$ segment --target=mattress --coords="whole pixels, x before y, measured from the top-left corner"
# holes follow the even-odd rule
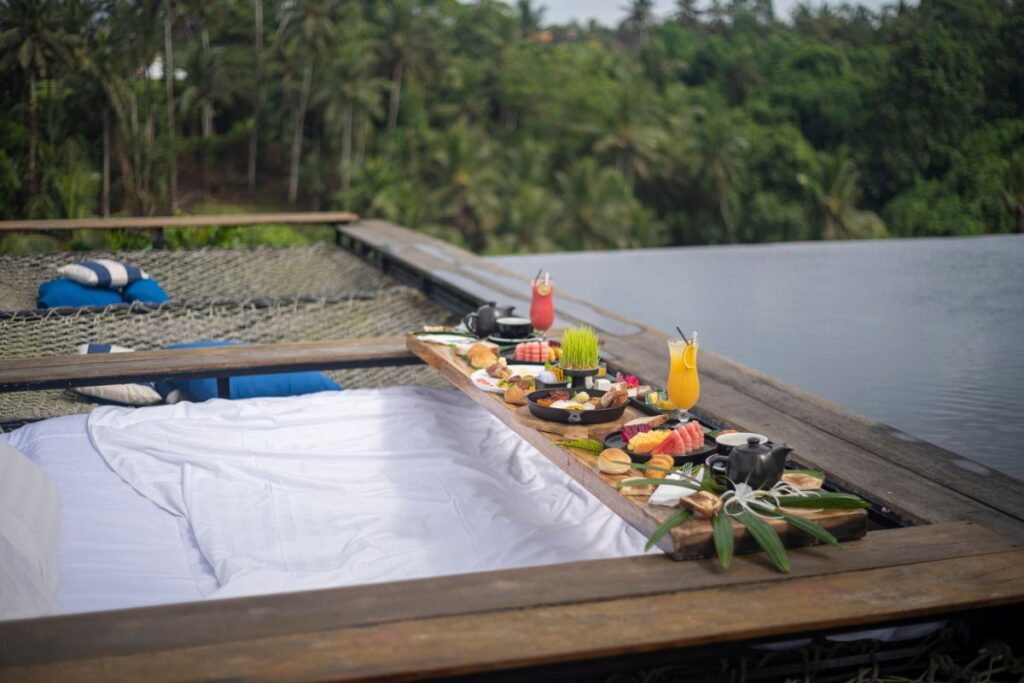
[[[87,415],[77,415],[36,422],[5,435],[11,444],[45,471],[58,490],[61,507],[59,563],[58,609],[62,614],[201,600],[219,587],[213,573],[201,555],[186,521],[168,513],[135,491],[110,468],[90,441],[87,431]]]
[[[11,444],[50,475],[59,493],[61,508],[58,607],[62,614],[434,576],[640,554],[646,539],[491,415],[458,392],[394,386],[384,389],[334,392],[284,399],[219,400],[135,409],[99,407],[90,414],[56,418],[28,425],[7,436]]]

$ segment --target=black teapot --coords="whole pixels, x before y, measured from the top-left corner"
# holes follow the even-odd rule
[[[468,330],[480,338],[485,338],[494,334],[497,328],[497,322],[499,318],[511,316],[515,306],[498,306],[493,301],[479,307],[476,311],[466,315],[463,321]]]
[[[788,455],[793,449],[784,444],[776,446],[770,443],[762,443],[756,435],[747,439],[747,443],[735,447],[726,455],[713,455],[706,460],[706,465],[714,471],[717,463],[724,463],[725,473],[732,482],[748,484],[752,489],[769,489],[781,479]]]

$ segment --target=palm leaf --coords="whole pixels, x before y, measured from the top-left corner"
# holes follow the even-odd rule
[[[649,550],[667,533],[674,527],[683,523],[689,519],[692,513],[688,510],[679,510],[666,519],[652,534],[645,545],[645,550]]]
[[[807,496],[783,496],[778,499],[780,507],[799,509],[861,509],[870,507],[870,503],[854,495],[849,494],[825,492],[819,495]]]
[[[790,568],[788,557],[785,549],[777,533],[769,524],[754,513],[745,510],[737,516],[738,521],[742,523],[780,571],[789,572]]]
[[[681,486],[695,491],[695,486],[694,482],[685,480],[643,478],[638,479],[623,481],[618,484],[618,488],[630,486],[659,486],[663,485],[676,486]]]
[[[816,522],[799,516],[786,513],[781,513],[786,522],[790,525],[814,537],[835,547],[841,547],[837,539],[829,532]]]
[[[723,512],[720,512],[713,517],[712,522],[713,536],[718,558],[723,568],[728,569],[731,563],[734,551],[734,538],[732,526],[731,517]]]

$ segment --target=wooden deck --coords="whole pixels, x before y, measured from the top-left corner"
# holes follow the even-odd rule
[[[796,447],[801,463],[824,470],[832,480],[886,506],[921,526],[873,531],[841,548],[818,546],[790,550],[791,574],[778,573],[761,553],[736,557],[727,572],[714,559],[677,562],[654,556],[572,563],[335,589],[0,623],[0,681],[221,680],[404,680],[499,672],[628,655],[640,658],[674,649],[754,642],[955,614],[968,610],[1024,604],[1024,552],[1016,545],[1024,536],[1024,496],[1018,482],[704,351],[700,412],[739,428],[767,433]],[[412,363],[404,341],[392,339],[350,348],[277,345],[219,357],[189,354],[103,361],[77,357],[23,367],[0,367],[0,389],[64,386],[158,376],[169,358],[175,372],[217,377],[283,368],[313,368],[340,362]],[[418,287],[459,312],[485,299],[528,306],[526,281],[459,249],[386,223],[368,221],[341,228],[342,243],[400,280]],[[600,329],[611,364],[660,385],[666,370],[665,336],[624,318],[558,292],[559,325],[580,320]],[[519,432],[544,451],[551,440],[525,430]],[[590,462],[565,460],[566,467],[581,469]]]
[[[822,547],[791,551],[792,574],[779,575],[758,555],[737,557],[729,573],[721,573],[712,561],[677,563],[653,557],[575,563],[329,590],[0,623],[0,681],[225,680],[282,681],[405,680],[458,675],[722,643],[772,638],[824,629],[848,629],[885,620],[904,620],[1017,602],[1024,596],[1023,553],[1005,540],[973,524],[961,523],[874,532],[857,543],[857,550]]]
[[[768,434],[797,448],[802,464],[826,472],[830,479],[847,489],[873,500],[913,524],[965,520],[980,523],[1020,542],[1024,540],[1024,484],[1008,476],[865,417],[715,354],[711,349],[701,349],[702,395],[697,410],[738,429]],[[385,222],[366,220],[339,228],[343,245],[402,281],[418,287],[455,311],[489,300],[516,305],[521,312],[529,309],[529,284],[525,278],[442,241]],[[598,329],[610,363],[638,375],[646,383],[662,385],[667,372],[666,335],[557,289],[555,296],[558,326],[582,322]]]

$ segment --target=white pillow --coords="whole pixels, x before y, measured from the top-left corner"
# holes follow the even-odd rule
[[[0,439],[0,619],[30,618],[57,612],[59,503],[56,489],[44,471],[29,460],[4,439]]]
[[[69,265],[58,268],[58,272],[62,277],[86,286],[113,289],[117,289],[142,279],[149,279],[149,275],[136,266],[109,259],[97,259]]]
[[[132,406],[147,406],[162,403],[162,397],[156,390],[153,383],[143,383],[91,386],[74,388],[73,391],[85,396],[103,401]],[[134,349],[115,345],[101,344],[84,344],[77,347],[77,351],[81,354],[134,352]]]

